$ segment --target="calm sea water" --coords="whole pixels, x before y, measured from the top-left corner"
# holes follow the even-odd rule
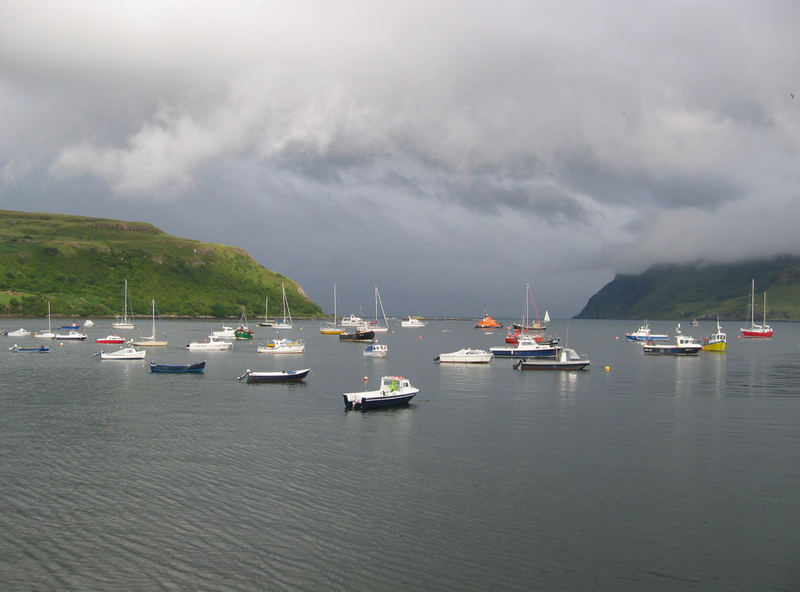
[[[703,353],[697,358],[644,357],[639,346],[623,340],[638,322],[586,321],[554,322],[553,330],[592,360],[591,370],[578,373],[519,372],[501,358],[486,366],[437,366],[432,359],[440,352],[501,344],[505,333],[484,334],[465,322],[434,322],[422,329],[395,329],[379,339],[390,347],[386,360],[363,358],[363,347],[318,334],[318,323],[298,322],[294,334],[307,340],[305,355],[257,355],[255,344],[237,342],[232,352],[191,354],[183,347],[221,324],[201,321],[164,322],[169,347],[150,350],[146,362],[98,361],[94,339],[111,331],[108,320],[89,330],[90,342],[55,344],[51,354],[0,354],[0,589],[9,590],[800,590],[800,325],[776,323],[776,338],[764,341],[736,339],[738,324],[727,322],[728,354]],[[422,391],[408,408],[364,413],[345,412],[341,392],[375,386],[383,374],[407,375]],[[246,385],[235,380],[246,369],[261,370],[312,367],[305,385]],[[150,361],[178,362],[206,358],[205,375],[154,375],[145,365]],[[700,337],[714,331],[710,322],[683,331]],[[673,323],[650,323],[655,331],[673,333]],[[274,334],[271,329],[256,328],[259,342]],[[8,345],[34,342],[25,338],[0,338]],[[5,320],[0,327],[18,329],[20,321]],[[26,319],[26,329],[47,326]]]

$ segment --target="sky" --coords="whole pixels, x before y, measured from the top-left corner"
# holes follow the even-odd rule
[[[335,283],[339,313],[374,312],[374,285],[389,315],[520,317],[529,281],[539,311],[559,319],[573,316],[617,273],[637,273],[656,263],[731,260],[800,253],[800,59],[797,35],[800,7],[798,1],[662,0],[491,1],[412,0],[135,2],[4,0],[0,5],[0,208],[147,221],[173,235],[243,247],[260,263],[297,281],[313,300],[332,313]]]

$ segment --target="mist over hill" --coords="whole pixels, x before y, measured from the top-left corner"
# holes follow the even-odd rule
[[[619,274],[588,300],[587,304],[575,318],[618,319],[680,319],[685,318],[738,320],[749,318],[751,279],[756,281],[756,317],[760,319],[763,308],[763,292],[767,292],[767,318],[773,320],[800,320],[800,256],[781,256],[768,260],[756,260],[725,264],[700,263],[679,265],[655,265],[640,274]]]

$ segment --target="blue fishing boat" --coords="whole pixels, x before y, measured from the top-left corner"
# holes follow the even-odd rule
[[[648,354],[668,355],[679,356],[698,355],[702,348],[702,344],[697,340],[690,336],[682,335],[679,322],[676,329],[675,343],[655,343],[650,341],[642,343],[643,353]]]

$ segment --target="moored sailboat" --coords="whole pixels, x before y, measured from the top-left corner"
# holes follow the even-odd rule
[[[268,302],[269,298],[267,294],[265,301],[265,315],[263,321],[258,322],[258,326],[263,327],[273,327],[275,324],[275,320],[269,319],[268,314]]]
[[[52,332],[51,323],[51,305],[49,300],[48,302],[48,327],[47,331],[40,331],[35,333],[34,337],[42,339],[56,339],[56,334]]]
[[[112,327],[118,329],[133,329],[134,325],[132,321],[132,314],[130,319],[128,316],[128,309],[129,307],[127,295],[127,279],[124,279],[123,313],[121,317],[118,316],[114,322],[112,322]]]
[[[141,346],[162,347],[167,345],[169,341],[163,340],[157,340],[156,337],[155,312],[155,303],[153,298],[152,303],[152,334],[149,336],[144,336],[132,342],[134,346]]]
[[[742,337],[749,338],[769,338],[773,337],[774,332],[770,325],[766,325],[766,290],[764,293],[764,299],[762,320],[762,324],[756,324],[754,318],[754,300],[755,286],[754,279],[752,279],[751,288],[751,312],[750,316],[751,324],[749,328],[741,328],[740,330]]]
[[[334,283],[333,288],[333,301],[334,303],[333,322],[328,321],[326,324],[320,327],[320,334],[337,335],[342,334],[346,331],[343,328],[337,325],[337,307],[336,286]]]
[[[374,287],[375,294],[375,320],[368,323],[368,328],[377,333],[384,333],[389,331],[388,323],[377,286]],[[384,325],[380,325],[378,317],[378,310],[379,306],[383,317]]]
[[[275,323],[274,327],[277,329],[290,329],[293,327],[293,323],[291,315],[285,290],[285,286],[283,282],[282,283],[283,316],[281,320]]]

